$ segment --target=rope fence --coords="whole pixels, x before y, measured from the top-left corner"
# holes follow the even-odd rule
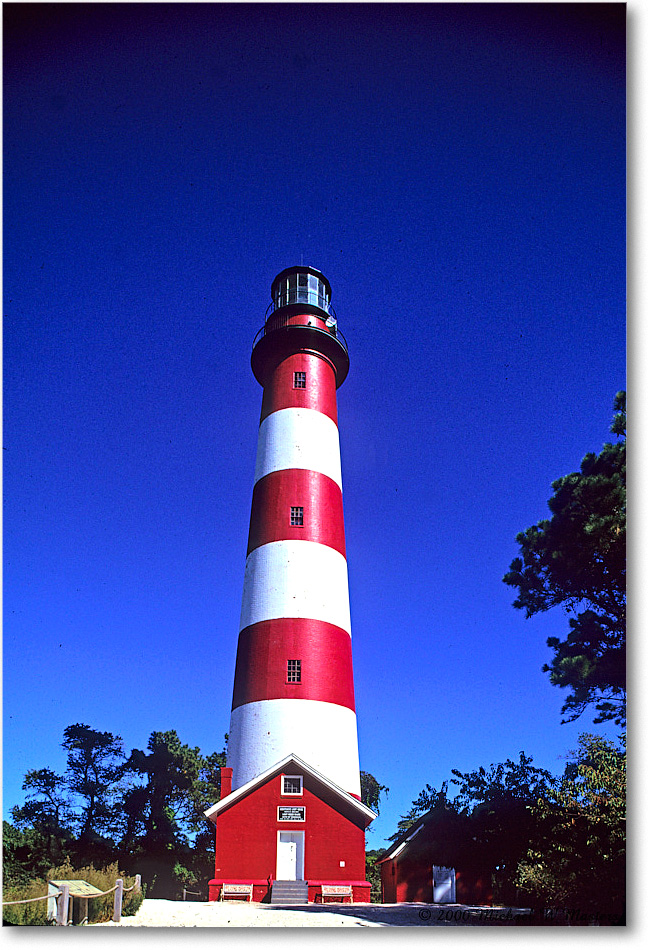
[[[58,893],[54,895],[48,894],[34,898],[11,901],[3,901],[2,906],[25,904],[54,898],[56,905],[56,926],[69,926],[70,890],[68,883],[60,886],[56,885]],[[115,892],[112,921],[119,922],[121,918],[123,895],[135,889],[141,890],[141,875],[137,874],[133,885],[124,889],[123,879],[117,879],[115,885],[107,890],[90,895],[82,895],[80,899],[85,901],[86,914],[82,924],[86,923],[88,919],[87,910],[87,902],[92,899],[105,896]]]
[[[48,895],[38,897],[29,899],[18,900],[12,901],[2,901],[2,907],[6,906],[29,903],[41,900],[46,900],[50,897]]]
[[[190,895],[202,897],[202,892],[194,892],[184,887],[183,890],[183,901],[186,901],[187,898],[186,895],[190,894]]]

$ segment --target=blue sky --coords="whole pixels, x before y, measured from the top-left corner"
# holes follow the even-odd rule
[[[545,638],[567,629],[562,611],[526,621],[501,578],[517,553],[516,534],[545,516],[552,480],[578,468],[581,458],[607,441],[614,393],[625,386],[625,4],[154,5],[5,5],[4,148],[4,809],[22,801],[21,780],[30,768],[63,769],[62,729],[77,721],[121,735],[127,748],[144,748],[152,730],[176,729],[182,740],[207,752],[220,750],[228,727],[261,395],[248,363],[276,272],[302,260],[325,272],[351,356],[350,374],[338,396],[361,766],[391,788],[368,843],[379,848],[424,785],[524,752],[555,773],[583,730],[616,736],[590,719],[561,726],[562,694],[540,670],[551,657]]]

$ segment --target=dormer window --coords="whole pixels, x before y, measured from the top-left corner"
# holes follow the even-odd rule
[[[303,777],[299,775],[282,775],[282,795],[301,796],[303,793]]]

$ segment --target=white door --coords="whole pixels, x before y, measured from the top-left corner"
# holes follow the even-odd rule
[[[291,880],[293,881],[297,879],[297,842],[291,838],[291,833],[287,833],[279,832],[277,856],[277,880]]]
[[[433,903],[456,903],[456,886],[455,869],[438,866],[433,866]]]

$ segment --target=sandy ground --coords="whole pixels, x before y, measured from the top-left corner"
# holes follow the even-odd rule
[[[152,899],[145,899],[136,915],[122,918],[120,923],[110,922],[91,926],[114,927],[259,927],[274,928],[297,927],[384,927],[496,925],[512,925],[518,909],[512,909],[508,918],[506,909],[468,907],[464,905],[446,905],[442,906],[419,904],[381,905],[305,905],[289,907],[278,907],[267,904],[240,902],[188,902]]]

